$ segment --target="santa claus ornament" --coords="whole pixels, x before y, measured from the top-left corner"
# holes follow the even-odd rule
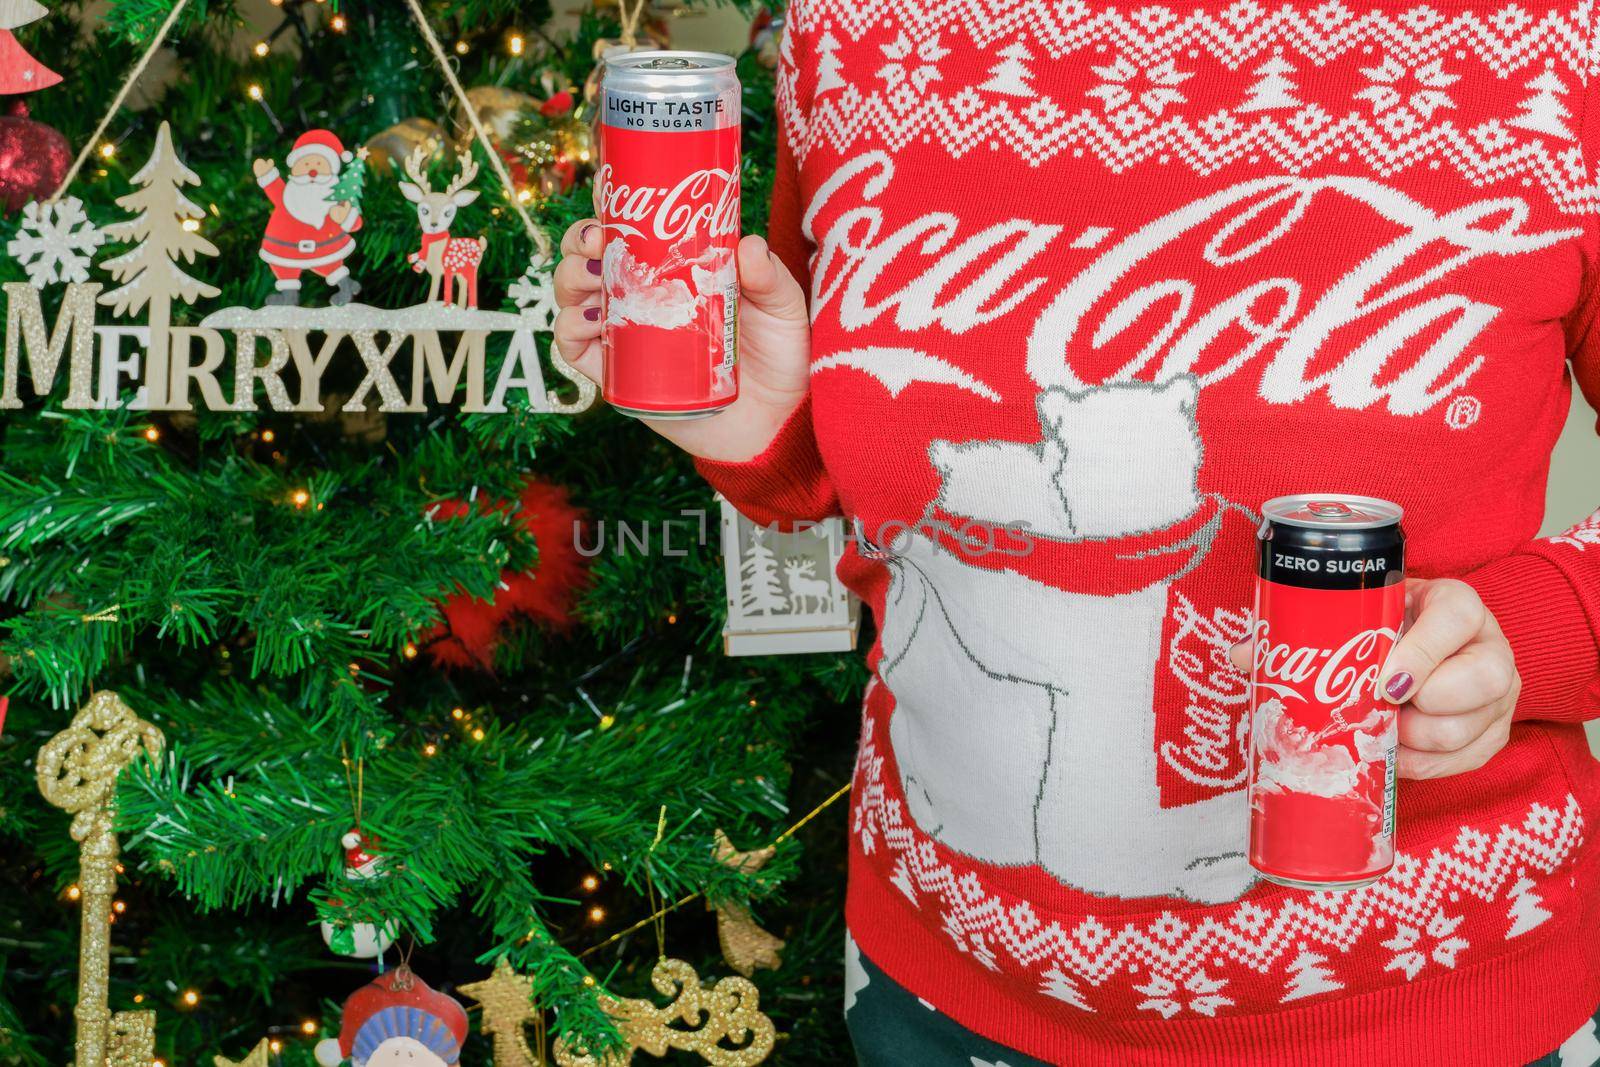
[[[315,1047],[315,1059],[323,1067],[336,1067],[348,1060],[352,1067],[452,1067],[457,1064],[469,1027],[467,1013],[458,1001],[434,990],[406,966],[402,965],[354,992],[343,1005],[339,1037],[322,1039]]]
[[[348,305],[361,290],[345,262],[357,247],[353,234],[361,228],[363,219],[353,183],[339,181],[344,167],[356,161],[356,155],[346,150],[337,135],[323,128],[302,133],[285,158],[287,177],[269,159],[257,159],[253,165],[256,179],[273,208],[264,232],[259,255],[275,276],[276,292],[266,300],[269,305],[297,305],[301,302],[302,280],[306,273],[315,274],[333,291],[328,300],[331,306]]]

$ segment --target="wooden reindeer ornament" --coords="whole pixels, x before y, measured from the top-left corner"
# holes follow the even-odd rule
[[[442,192],[432,192],[425,174],[426,146],[418,146],[405,161],[404,172],[409,180],[399,184],[403,195],[417,207],[421,236],[420,249],[407,257],[415,273],[430,273],[432,279],[427,303],[441,301],[448,305],[454,303],[455,282],[458,277],[463,281],[461,306],[469,309],[478,307],[478,270],[488,243],[487,237],[465,238],[450,237],[449,230],[459,209],[475,201],[480,193],[467,188],[478,174],[478,164],[468,155],[458,157],[459,171]]]

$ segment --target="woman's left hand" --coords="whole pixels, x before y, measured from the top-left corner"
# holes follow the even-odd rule
[[[1444,777],[1480,768],[1506,744],[1521,683],[1509,642],[1473,587],[1455,579],[1407,579],[1406,629],[1391,651],[1378,681],[1378,692],[1399,707],[1397,773],[1403,777],[1423,779]],[[1234,665],[1248,672],[1253,658],[1249,641],[1234,646],[1230,654]]]

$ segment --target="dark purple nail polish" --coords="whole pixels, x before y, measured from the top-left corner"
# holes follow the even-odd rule
[[[600,259],[588,259],[586,262],[587,268],[591,274],[598,276],[602,273],[602,263]]]
[[[600,309],[598,306],[591,306],[584,309],[583,315],[586,320],[591,321],[595,321],[599,319]]]
[[[588,223],[580,231],[580,242],[586,242],[589,238],[590,234],[596,229],[597,224],[593,223]]]
[[[1413,684],[1413,678],[1410,673],[1402,671],[1392,676],[1385,686],[1384,692],[1390,700],[1397,703],[1403,701],[1409,693]]]

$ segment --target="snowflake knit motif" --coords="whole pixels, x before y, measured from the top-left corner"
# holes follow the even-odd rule
[[[47,203],[31,202],[24,207],[18,233],[7,244],[7,251],[23,265],[32,284],[40,289],[58,282],[86,282],[94,251],[104,243],[106,236],[88,217],[79,198],[70,198]]]

